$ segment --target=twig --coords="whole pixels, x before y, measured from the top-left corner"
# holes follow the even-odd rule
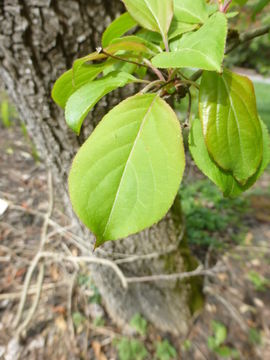
[[[17,335],[21,334],[27,327],[31,321],[37,309],[39,303],[42,287],[44,276],[45,269],[45,265],[41,263],[40,268],[37,283],[37,289],[35,298],[33,303],[24,322],[21,324],[16,333],[17,333]]]
[[[67,228],[62,227],[52,219],[48,219],[48,224],[58,230],[67,240],[71,242],[76,246],[83,252],[87,251],[88,252],[92,250],[89,245],[88,243],[78,236],[67,230],[65,229]],[[26,212],[40,217],[44,219],[47,216],[44,213],[30,209],[22,207],[23,206],[12,204],[11,202],[10,207],[10,208],[14,210]]]
[[[265,26],[245,32],[239,36],[239,37],[235,42],[228,46],[225,53],[227,54],[231,52],[233,50],[240,45],[249,41],[257,37],[267,34],[270,30],[270,25],[265,25]]]
[[[238,324],[243,331],[246,332],[248,331],[248,328],[243,319],[239,314],[232,304],[227,301],[223,296],[221,296],[208,287],[204,287],[204,292],[209,294],[218,300],[229,312]]]
[[[6,293],[1,293],[0,296],[0,301],[5,300],[13,300],[17,299],[21,297],[21,290],[20,292]],[[61,283],[57,283],[43,284],[42,291],[47,291],[57,288],[55,287],[66,286],[66,282],[59,282]],[[27,293],[27,296],[31,296],[36,294],[37,290],[37,285],[30,287]]]
[[[140,67],[144,67],[149,68],[147,65],[130,60],[125,58],[125,59],[112,54],[107,52],[103,49],[101,49],[101,53],[103,53],[103,54],[116,60],[125,62],[130,63],[136,65]]]
[[[0,263],[10,262],[11,258],[10,256],[3,256],[5,257],[0,257]]]
[[[76,281],[78,273],[78,270],[76,270],[76,271],[72,276],[72,277],[69,288],[68,293],[67,309],[68,319],[70,321],[68,321],[72,337],[72,339],[74,342],[75,344],[75,332],[72,317],[72,298],[75,281]]]
[[[78,257],[74,256],[64,256],[61,254],[47,252],[43,252],[41,253],[40,254],[40,258],[52,258],[56,260],[57,261],[69,261],[75,263],[82,263],[80,262],[91,263],[106,266],[111,267],[119,278],[122,284],[122,285],[125,289],[128,287],[127,280],[124,275],[120,268],[113,261],[103,258],[99,258],[92,256],[82,256]]]
[[[174,245],[170,247],[165,251],[163,252],[158,252],[147,254],[136,255],[121,259],[116,259],[114,262],[119,265],[120,264],[130,263],[132,262],[144,260],[148,260],[161,257],[177,250],[177,246],[174,246]]]
[[[147,67],[153,71],[161,81],[166,82],[166,81],[163,75],[160,70],[159,70],[155,67],[153,65],[148,59],[143,59],[144,63],[148,66]]]
[[[44,221],[41,233],[40,243],[38,252],[34,258],[28,270],[25,278],[23,290],[16,317],[14,321],[14,327],[17,327],[20,321],[27,297],[27,293],[29,288],[32,276],[38,263],[40,259],[40,254],[43,250],[44,246],[46,242],[46,238],[49,220],[53,209],[53,192],[52,177],[51,172],[48,172],[48,186],[49,200],[48,211],[44,217]],[[37,301],[40,299],[37,297]],[[35,304],[34,302],[33,308]]]
[[[193,271],[179,273],[165,274],[154,275],[138,277],[127,277],[126,279],[127,283],[140,283],[147,282],[164,281],[183,280],[187,278],[195,277],[200,276],[211,276],[215,277],[217,273],[224,271],[223,267],[218,266],[212,267],[214,268],[205,269],[200,265]]]

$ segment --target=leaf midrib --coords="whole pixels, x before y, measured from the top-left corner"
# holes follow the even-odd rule
[[[137,143],[140,136],[146,120],[156,100],[158,95],[156,95],[153,99],[146,112],[143,119],[139,129],[133,145],[131,149],[122,174],[115,197],[109,216],[103,231],[102,238],[103,238],[107,230],[111,220],[118,198],[122,184],[129,163],[132,156]]]
[[[158,26],[158,28],[159,28],[163,39],[165,39],[165,34],[160,23],[158,18],[152,9],[150,5],[147,0],[144,0],[147,5],[147,7],[148,7],[156,22]]]

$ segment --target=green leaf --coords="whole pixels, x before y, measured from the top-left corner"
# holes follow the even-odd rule
[[[236,349],[232,349],[227,346],[220,346],[215,349],[215,353],[219,355],[220,357],[224,358],[228,358],[233,359],[238,358],[239,360],[239,353]]]
[[[161,34],[163,39],[166,39],[173,15],[173,0],[159,1],[161,0],[123,0],[126,7],[131,16],[143,27],[147,29]]]
[[[113,54],[117,53],[119,51],[125,51],[139,53],[147,53],[150,51],[149,50],[145,44],[144,40],[140,38],[135,36],[126,36],[126,37],[115,39],[112,42],[108,47],[104,49],[106,53]]]
[[[208,18],[208,13],[205,0],[174,0],[174,13],[177,20],[182,22],[195,24],[207,22],[206,21]]]
[[[219,167],[209,155],[203,136],[202,127],[199,118],[193,121],[189,137],[189,148],[193,158],[198,168],[218,186],[224,194],[224,196],[234,197],[239,195],[253,185],[263,173],[270,161],[270,140],[267,128],[265,124],[261,122],[263,133],[263,158],[259,168],[255,174],[250,178],[244,186],[238,183],[230,173],[226,172]]]
[[[123,51],[139,53],[148,53],[149,49],[146,47],[142,41],[136,41],[131,38],[127,37],[123,38],[114,39],[110,45],[103,50],[108,54],[114,55],[116,52]],[[74,61],[73,66],[73,73],[74,83],[76,83],[77,74],[82,66],[87,62],[107,59],[108,55],[102,52],[96,51]]]
[[[137,36],[155,44],[161,45],[162,42],[162,38],[160,34],[155,32],[144,29],[140,29],[136,34]]]
[[[142,230],[159,221],[166,213],[172,204],[175,197],[183,174],[185,163],[183,144],[180,126],[177,117],[167,103],[155,94],[139,94],[122,102],[106,115],[79,151],[74,160],[69,177],[69,187],[71,202],[76,213],[82,221],[97,237],[96,247],[107,241],[119,239]]]
[[[160,47],[141,37],[134,35],[129,35],[131,36],[126,36],[122,38],[118,38],[113,40],[110,45],[109,49],[113,48],[114,44],[119,44],[124,43],[128,44],[129,47],[127,49],[121,48],[121,50],[135,51],[143,53],[147,53],[153,56],[157,53],[162,51]]]
[[[74,80],[76,79],[80,69],[86,62],[88,62],[96,60],[102,60],[107,58],[107,56],[103,54],[98,52],[94,52],[85,56],[74,61],[72,69],[73,69],[73,78]],[[74,81],[74,83],[76,86],[76,81]]]
[[[141,335],[141,336],[145,336],[147,332],[147,321],[138,313],[132,317],[132,318],[130,322],[131,327],[135,329],[137,333]]]
[[[143,343],[139,341],[134,339],[129,339],[124,337],[117,341],[116,344],[118,352],[119,360],[144,360],[148,355],[148,353]]]
[[[262,128],[258,117],[254,90],[252,82],[246,77],[233,73],[225,69],[222,75],[210,72],[204,72],[201,82],[199,100],[199,111],[202,124],[205,141],[209,152],[217,164],[226,171],[230,171],[239,183],[245,184],[250,177],[257,171],[262,159],[263,144],[262,139]]]
[[[162,342],[158,342],[157,344],[156,355],[157,359],[162,360],[169,360],[176,359],[177,355],[177,353],[175,349],[168,341],[169,340],[163,340]]]
[[[111,41],[122,36],[124,34],[133,28],[137,25],[137,22],[131,17],[129,13],[126,12],[113,21],[104,32],[102,38],[102,45],[104,48],[110,45]]]
[[[227,331],[226,327],[222,323],[215,321],[213,321],[212,324],[212,326],[214,333],[215,342],[217,347],[223,344],[225,341],[227,337]]]
[[[225,15],[219,12],[213,15],[198,31],[189,33],[184,35],[171,46],[172,52],[164,52],[155,56],[152,60],[153,65],[160,68],[172,68],[191,67],[220,72],[223,59],[227,32],[227,20]]]
[[[70,96],[66,104],[65,111],[65,115],[66,121],[68,125],[72,130],[78,134],[80,133],[81,126],[85,118],[89,112],[97,103],[102,97],[119,87],[122,87],[131,82],[137,82],[141,81],[131,75],[127,73],[121,72],[119,73],[115,72],[107,75],[107,76],[95,81],[87,83],[81,87]]]
[[[197,26],[196,24],[190,24],[177,21],[176,18],[173,18],[171,26],[169,32],[168,36],[169,40],[171,40],[178,36],[182,35],[183,34],[194,30],[198,27]]]
[[[83,85],[91,81],[97,77],[104,69],[108,64],[96,65],[91,65],[83,64],[77,72],[75,81],[73,81],[73,71],[71,70],[67,71],[61,76],[56,81],[52,90],[52,98],[58,105],[64,109],[67,101],[70,96]]]

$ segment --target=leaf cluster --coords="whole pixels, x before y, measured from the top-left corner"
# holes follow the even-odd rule
[[[217,7],[204,0],[123,0],[127,11],[109,25],[102,37],[102,46],[92,53],[75,61],[72,68],[60,77],[53,88],[52,95],[56,103],[64,109],[67,124],[78,135],[87,115],[99,100],[108,93],[131,83],[138,83],[144,86],[139,93],[123,101],[106,114],[92,134],[80,149],[73,162],[69,177],[69,193],[74,210],[82,221],[96,235],[96,247],[107,241],[119,239],[142,230],[161,220],[173,203],[182,178],[185,166],[185,155],[181,128],[175,112],[168,104],[172,98],[189,98],[189,114],[192,107],[191,87],[199,91],[199,119],[190,124],[187,118],[184,126],[190,129],[189,148],[198,167],[221,189],[225,196],[237,196],[250,187],[260,176],[269,162],[270,155],[269,136],[266,128],[258,116],[253,85],[249,79],[225,69],[223,65],[230,28],[227,20],[236,15],[229,12],[229,2]],[[185,76],[185,68],[200,70],[189,77]],[[201,84],[196,81],[202,73]]]

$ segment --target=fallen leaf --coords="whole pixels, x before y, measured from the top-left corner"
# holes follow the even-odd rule
[[[0,199],[0,216],[1,216],[5,213],[8,208],[9,205],[8,202],[4,201],[6,200]]]
[[[59,330],[62,330],[60,331],[65,332],[67,328],[67,324],[63,316],[60,316],[55,319],[55,324]]]
[[[101,350],[101,344],[97,341],[93,341],[92,345],[93,351],[94,349],[95,356],[97,360],[107,360],[107,358],[103,352]]]

